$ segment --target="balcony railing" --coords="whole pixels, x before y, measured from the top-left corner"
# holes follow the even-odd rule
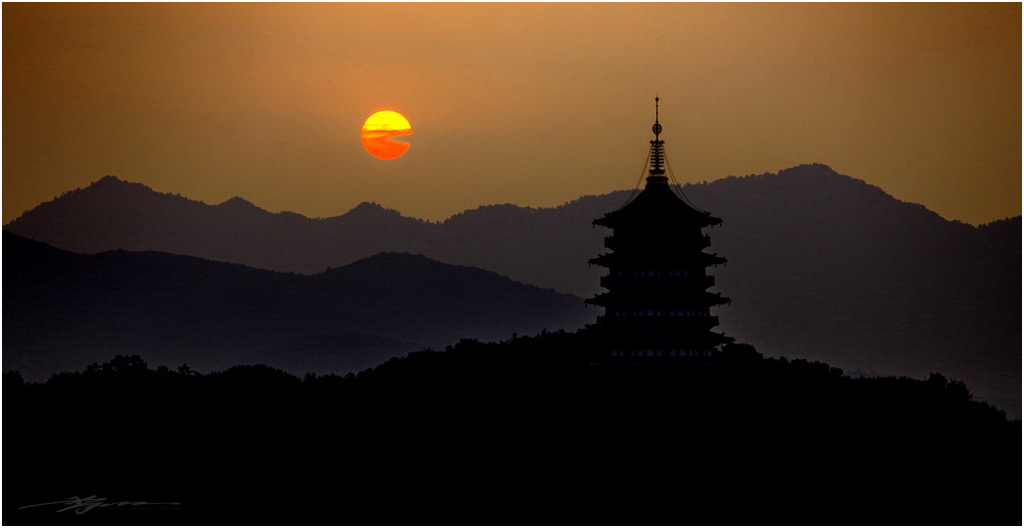
[[[687,276],[671,275],[668,271],[661,274],[647,275],[606,275],[600,279],[600,285],[608,289],[627,288],[635,288],[640,289],[653,288],[660,289],[676,287],[685,288],[695,288],[704,290],[716,284],[713,276]]]
[[[628,243],[632,238],[621,235],[612,235],[604,237],[604,248],[622,247],[623,243]],[[697,243],[697,249],[703,249],[708,247],[712,242],[709,234],[702,235]],[[689,246],[693,243],[689,242],[684,238],[667,241],[668,246],[676,246],[685,247]]]

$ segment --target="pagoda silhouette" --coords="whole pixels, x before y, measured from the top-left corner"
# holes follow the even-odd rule
[[[599,283],[609,291],[597,295],[585,302],[605,308],[605,312],[591,328],[600,342],[601,360],[634,363],[695,362],[706,361],[719,346],[734,339],[710,330],[718,324],[718,318],[710,313],[710,308],[730,302],[727,297],[706,291],[714,284],[714,277],[706,273],[707,267],[726,263],[726,258],[704,251],[710,244],[710,237],[702,232],[704,228],[721,224],[722,220],[691,205],[680,190],[670,187],[663,141],[659,137],[663,129],[658,118],[658,98],[656,98],[656,115],[648,162],[649,171],[644,189],[620,208],[594,220],[592,224],[612,228],[613,234],[605,238],[604,246],[612,251],[591,259],[590,263],[608,268],[609,272]]]

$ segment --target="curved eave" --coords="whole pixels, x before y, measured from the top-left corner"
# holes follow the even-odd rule
[[[589,259],[588,262],[589,264],[601,266],[608,267],[613,264],[617,259],[613,253],[606,253],[600,255],[597,257]]]
[[[681,225],[697,225],[703,227],[720,224],[722,220],[706,212],[695,208],[678,196],[667,184],[652,184],[650,180],[647,186],[632,200],[620,209],[607,213],[601,218],[594,220],[594,224],[612,228],[627,227],[643,228],[658,225],[676,226]]]
[[[706,262],[705,266],[706,265],[713,265],[724,264],[728,261],[726,258],[718,256],[717,254],[712,254],[702,253],[702,261]]]

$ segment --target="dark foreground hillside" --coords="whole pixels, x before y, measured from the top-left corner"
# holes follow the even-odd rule
[[[599,368],[588,363],[588,336],[557,333],[496,344],[464,341],[446,351],[416,353],[355,376],[296,377],[267,367],[244,366],[202,376],[186,368],[151,370],[138,358],[122,357],[79,373],[57,375],[45,384],[25,384],[9,373],[4,379],[4,521],[10,524],[623,524],[915,524],[1020,525],[1021,428],[992,407],[973,401],[965,386],[936,374],[926,380],[850,378],[824,364],[763,358],[747,345],[732,345],[709,365]],[[21,507],[93,495],[115,502],[178,503],[97,507],[78,515],[54,504]]]

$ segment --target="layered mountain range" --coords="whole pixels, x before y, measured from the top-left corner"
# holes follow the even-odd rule
[[[1021,357],[1021,218],[1017,217],[978,227],[944,219],[920,205],[898,201],[873,185],[837,173],[825,165],[805,165],[770,174],[736,177],[684,186],[681,190],[692,203],[725,220],[723,225],[709,230],[712,251],[728,258],[728,264],[714,268],[718,290],[734,300],[719,310],[722,331],[769,354],[821,360],[845,369],[869,373],[923,376],[936,371],[966,381],[974,392],[1019,416]],[[482,268],[527,284],[584,297],[601,291],[598,281],[603,269],[587,266],[587,260],[601,253],[606,229],[593,227],[590,221],[625,204],[630,191],[584,197],[555,208],[528,208],[505,204],[471,209],[437,224],[411,218],[367,202],[340,216],[315,220],[293,213],[269,213],[238,197],[213,206],[107,176],[88,187],[71,191],[26,213],[6,226],[11,232],[67,250],[90,254],[113,250],[160,251],[278,271],[311,274],[346,265],[382,252],[410,252],[449,264]],[[465,292],[468,303],[475,293]]]
[[[154,363],[177,366],[184,363],[201,370],[222,369],[241,363],[263,363],[296,372],[354,372],[380,364],[388,358],[428,347],[443,347],[464,338],[503,340],[516,333],[531,334],[547,329],[579,328],[594,316],[580,298],[518,283],[489,271],[440,263],[419,255],[386,252],[311,276],[271,271],[167,253],[112,251],[89,256],[66,251],[4,231],[3,331],[4,367],[37,379],[62,370],[74,370],[119,354],[141,354]]]

